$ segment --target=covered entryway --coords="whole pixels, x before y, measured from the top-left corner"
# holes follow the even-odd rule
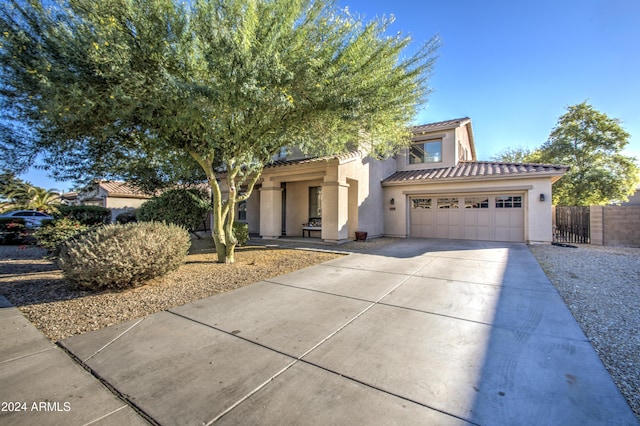
[[[410,220],[410,237],[458,239],[521,242],[525,240],[524,230],[525,226],[524,202],[525,198],[523,193],[512,194],[466,195],[428,195],[413,196],[409,198]]]

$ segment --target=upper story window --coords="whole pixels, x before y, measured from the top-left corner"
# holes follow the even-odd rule
[[[437,163],[442,161],[442,139],[432,140],[412,144],[409,153],[409,164]]]

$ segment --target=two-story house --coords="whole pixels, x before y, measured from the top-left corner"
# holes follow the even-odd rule
[[[379,161],[357,150],[340,156],[313,158],[291,158],[276,160],[264,169],[260,183],[248,201],[240,205],[237,218],[248,223],[250,232],[266,238],[277,238],[281,236],[303,236],[303,224],[313,220],[322,227],[315,235],[328,242],[340,242],[355,238],[355,231],[366,231],[369,237],[387,236],[398,237],[423,237],[540,243],[552,241],[551,195],[552,184],[568,170],[566,166],[477,161],[471,121],[468,117],[413,127],[413,145],[392,158]]]

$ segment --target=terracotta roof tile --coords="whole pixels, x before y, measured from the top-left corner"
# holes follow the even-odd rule
[[[466,117],[461,118],[426,124],[415,126],[411,128],[412,132],[415,133],[430,132],[440,130],[444,130],[456,128],[461,126],[470,122],[470,118]]]
[[[111,196],[137,197],[142,198],[151,198],[149,195],[132,186],[125,182],[113,181],[99,181],[99,187],[103,189]]]
[[[275,160],[266,165],[265,168],[284,166],[298,164],[302,164],[318,162],[325,161],[337,160],[341,163],[346,162],[352,159],[358,158],[362,155],[360,151],[351,151],[343,154],[326,156],[306,158],[285,160]]]
[[[401,171],[397,172],[382,181],[383,184],[399,183],[424,183],[441,179],[473,179],[497,177],[528,177],[534,175],[538,175],[561,176],[569,170],[569,167],[560,165],[548,164],[491,162],[477,161],[479,162],[462,162],[454,167]]]

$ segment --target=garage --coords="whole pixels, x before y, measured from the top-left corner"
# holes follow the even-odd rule
[[[483,195],[472,194],[460,195],[425,195],[413,196],[409,198],[410,220],[410,237],[425,238],[464,239],[477,240],[521,242],[525,241],[525,232],[524,193],[504,193]]]

